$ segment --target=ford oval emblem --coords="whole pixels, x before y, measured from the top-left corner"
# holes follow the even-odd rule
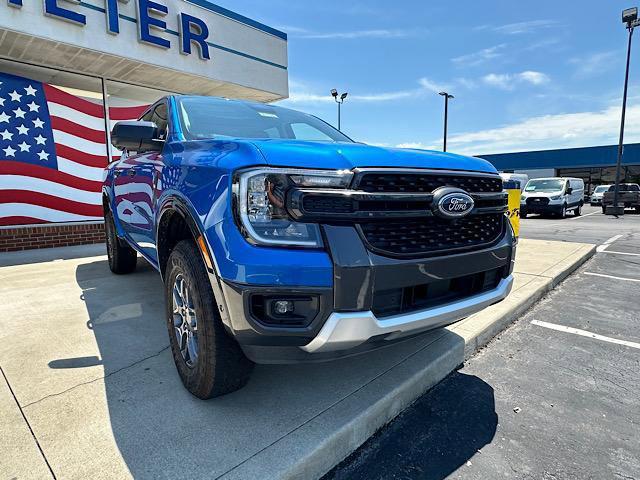
[[[475,205],[473,198],[468,194],[461,191],[453,191],[455,192],[447,193],[437,200],[435,213],[444,218],[461,218],[471,213]]]

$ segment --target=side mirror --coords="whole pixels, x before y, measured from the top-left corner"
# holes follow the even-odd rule
[[[156,150],[160,150],[163,141],[158,139],[158,127],[154,122],[142,121],[119,121],[114,126],[111,135],[111,141],[112,145],[121,150],[140,152]]]
[[[566,191],[568,195],[571,195],[573,192],[573,188],[569,187],[568,186]]]

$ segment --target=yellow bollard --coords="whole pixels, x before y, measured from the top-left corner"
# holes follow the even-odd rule
[[[511,181],[504,182],[504,188],[508,193],[508,209],[509,207],[508,215],[516,237],[519,237],[520,223],[520,209],[521,191],[519,186],[519,182]]]

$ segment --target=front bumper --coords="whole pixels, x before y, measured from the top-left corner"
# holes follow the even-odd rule
[[[513,276],[509,276],[501,281],[496,289],[461,300],[433,308],[408,314],[378,319],[373,312],[339,313],[333,313],[326,322],[320,332],[313,341],[302,347],[305,352],[314,353],[345,350],[360,346],[371,338],[383,336],[387,342],[420,332],[452,324],[502,300],[507,297],[511,290],[513,283]]]
[[[505,220],[505,232],[497,243],[486,248],[469,252],[415,259],[393,258],[379,255],[367,249],[355,228],[348,226],[323,226],[324,238],[332,263],[333,287],[260,286],[224,280],[220,284],[227,309],[225,324],[250,359],[257,363],[293,363],[325,361],[356,354],[391,344],[393,341],[454,323],[504,299],[509,293],[513,282],[512,273],[515,259],[516,241]],[[252,303],[254,296],[270,297],[311,296],[318,299],[318,314],[306,325],[295,327],[266,325],[253,314]],[[387,300],[394,298],[395,292],[413,292],[414,286],[426,287],[429,291],[446,290],[450,281],[450,294],[459,287],[459,280],[475,276],[488,277],[484,272],[493,272],[495,283],[467,295],[440,296],[436,302],[396,314],[384,308]]]

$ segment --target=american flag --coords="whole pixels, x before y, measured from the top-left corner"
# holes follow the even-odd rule
[[[108,163],[103,106],[71,94],[53,86],[21,77],[0,73],[0,226],[60,222],[94,221],[103,219],[101,193],[103,169]],[[109,111],[110,121],[137,119],[148,106],[112,107]]]

